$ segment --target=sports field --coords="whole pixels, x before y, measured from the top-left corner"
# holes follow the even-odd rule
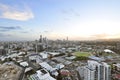
[[[78,57],[82,56],[87,57],[91,55],[91,53],[87,52],[81,52],[77,51],[79,52],[75,52],[72,54],[76,56],[77,57]]]

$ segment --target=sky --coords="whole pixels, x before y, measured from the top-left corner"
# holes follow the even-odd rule
[[[42,35],[50,39],[56,40],[57,39],[66,39],[67,36],[69,40],[88,40],[103,39],[107,39],[120,38],[120,4],[119,6],[120,0],[0,0],[0,40],[34,40],[39,39],[39,35]]]

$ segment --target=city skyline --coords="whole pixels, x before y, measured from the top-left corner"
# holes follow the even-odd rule
[[[15,1],[5,0],[1,0],[0,5],[0,40],[32,40],[39,39],[39,35],[41,35],[45,36],[50,39],[66,39],[67,36],[70,40],[86,40],[105,39],[109,39],[120,38],[120,22],[119,24],[120,18],[120,13],[119,9],[120,7],[119,3],[120,1],[118,0],[98,0],[100,1],[93,0],[89,1],[89,0],[43,0],[35,0],[37,1],[31,0],[32,1],[26,0]]]

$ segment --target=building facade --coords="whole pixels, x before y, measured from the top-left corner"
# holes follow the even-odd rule
[[[111,80],[111,70],[110,66],[106,63],[104,62],[100,63],[96,61],[89,60],[88,63],[88,65],[84,67],[84,78],[82,75],[83,80]]]

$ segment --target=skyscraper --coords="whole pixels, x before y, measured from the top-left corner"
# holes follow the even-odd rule
[[[40,35],[40,37],[39,42],[42,43],[42,35]]]

